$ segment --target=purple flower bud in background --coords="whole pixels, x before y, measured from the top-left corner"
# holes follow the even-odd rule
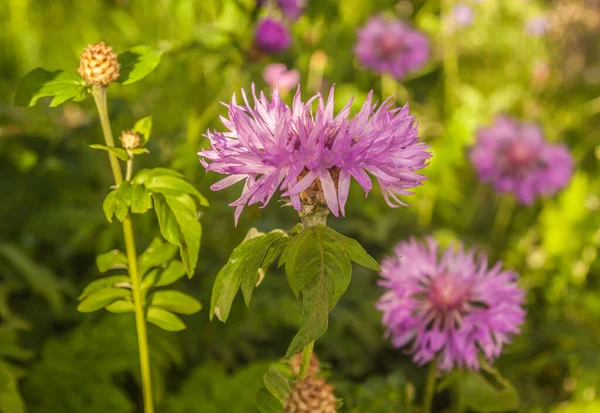
[[[541,36],[545,34],[548,28],[548,20],[546,16],[537,16],[527,20],[525,26],[527,32],[532,36]]]
[[[463,3],[458,3],[460,4],[455,5],[452,11],[453,19],[456,26],[461,27],[469,27],[474,23],[475,19],[475,14],[473,8],[467,4]]]
[[[277,86],[282,94],[287,92],[296,86],[297,86],[300,80],[300,73],[294,69],[288,70],[284,64],[279,63],[275,63],[266,66],[263,72],[263,77],[265,81],[270,87],[274,88]]]
[[[440,370],[449,371],[454,367],[479,368],[478,353],[482,353],[490,363],[501,354],[503,345],[510,342],[511,335],[519,333],[525,318],[523,306],[524,293],[517,285],[517,273],[503,270],[499,263],[489,268],[485,254],[476,254],[474,250],[466,251],[461,245],[458,249],[448,248],[442,251],[434,239],[430,238],[425,242],[418,242],[413,239],[401,242],[395,247],[393,256],[385,258],[382,264],[380,285],[387,289],[376,305],[383,313],[382,323],[387,329],[386,335],[391,337],[392,345],[399,348],[411,344],[409,351],[417,364],[424,364],[436,358]]]
[[[258,22],[255,34],[255,45],[261,50],[266,53],[277,53],[285,50],[290,47],[292,39],[288,29],[283,22],[269,18],[265,18]]]
[[[300,18],[307,4],[307,0],[278,0],[279,6],[283,14],[286,18],[294,21]]]
[[[402,79],[407,73],[420,69],[427,61],[429,57],[429,41],[424,34],[412,28],[405,22],[394,19],[387,19],[381,15],[370,18],[366,25],[357,31],[358,39],[355,49],[355,53],[361,64],[380,73],[389,73],[398,79]]]
[[[537,197],[553,195],[568,183],[571,177],[573,166],[573,160],[565,145],[555,145],[545,142],[541,129],[537,125],[529,123],[519,123],[514,119],[504,116],[499,116],[491,126],[480,130],[477,137],[477,141],[470,154],[471,160],[478,174],[481,181],[491,183],[499,193],[509,192],[514,194],[521,203],[528,205],[532,204]]]

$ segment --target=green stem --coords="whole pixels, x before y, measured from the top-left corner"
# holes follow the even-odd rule
[[[314,341],[304,348],[301,362],[298,377],[299,381],[300,380],[304,379],[307,375],[310,364],[311,359],[314,346]]]
[[[426,384],[423,405],[423,413],[431,413],[435,391],[436,380],[437,372],[437,360],[435,357],[430,363]]]
[[[127,160],[126,169],[126,175],[125,179],[126,181],[130,181],[132,177],[133,171],[133,158],[131,158],[128,162]],[[131,153],[130,156],[131,157],[132,157]]]
[[[458,379],[455,380],[452,385],[453,406],[452,411],[454,413],[465,413],[465,405],[463,383],[464,375],[464,371],[458,371]]]
[[[456,106],[456,89],[459,84],[458,55],[457,57],[455,30],[452,26],[452,10],[456,0],[442,0],[442,16],[443,56],[444,88],[444,105],[445,115],[448,116],[452,113]]]
[[[127,216],[123,222],[123,228],[128,265],[129,275],[131,283],[134,306],[139,351],[142,386],[145,413],[154,413],[148,341],[147,336],[144,305],[142,297],[141,286],[141,280],[137,265],[137,257],[133,227],[130,216]],[[111,147],[115,146],[108,114],[106,94],[106,88],[100,87],[94,87],[92,92],[98,111],[101,123],[105,141],[107,146]],[[118,186],[123,180],[122,172],[119,162],[115,155],[109,152],[109,158],[115,182]],[[130,173],[128,164],[128,174]]]

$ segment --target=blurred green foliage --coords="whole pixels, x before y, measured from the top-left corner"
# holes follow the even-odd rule
[[[201,135],[209,128],[222,128],[218,116],[226,113],[220,102],[253,82],[265,89],[261,74],[266,63],[282,62],[301,71],[304,94],[327,90],[335,82],[338,109],[353,95],[358,106],[371,88],[379,98],[396,92],[399,104],[409,103],[418,120],[422,138],[432,145],[433,161],[425,171],[430,179],[408,199],[413,208],[389,209],[376,189],[366,200],[355,186],[351,192],[345,219],[328,219],[332,227],[357,240],[379,260],[401,239],[431,233],[443,243],[461,239],[518,271],[527,294],[528,323],[496,365],[513,382],[522,399],[521,412],[600,412],[597,394],[600,389],[600,264],[597,258],[600,245],[600,45],[595,34],[579,25],[536,38],[525,33],[525,20],[543,13],[552,16],[553,10],[566,1],[487,0],[471,4],[476,12],[475,24],[448,38],[441,33],[440,14],[452,1],[311,0],[304,16],[292,26],[295,42],[290,50],[274,58],[249,54],[257,11],[253,0],[6,0],[0,10],[0,206],[0,408],[4,413],[33,412],[139,412],[138,359],[131,315],[84,316],[75,311],[78,291],[96,276],[95,255],[122,245],[120,228],[106,223],[100,206],[112,182],[105,156],[87,147],[101,142],[100,127],[91,99],[50,110],[46,102],[28,110],[12,106],[19,78],[36,67],[69,70],[78,67],[78,55],[88,43],[104,40],[118,52],[143,43],[163,51],[161,64],[147,79],[130,87],[110,86],[108,103],[115,129],[128,129],[137,119],[153,115],[153,138],[139,167],[163,165],[182,171],[209,199],[211,207],[202,210],[204,232],[196,277],[179,287],[208,306],[214,277],[251,226],[263,231],[294,226],[297,214],[272,202],[266,209],[246,208],[237,229],[233,227],[233,208],[226,205],[237,197],[239,187],[211,194],[209,187],[219,177],[204,173],[196,154],[207,143]],[[158,328],[150,330],[159,412],[255,412],[253,400],[269,361],[282,357],[299,324],[300,309],[281,271],[272,270],[256,291],[249,311],[240,299],[235,300],[227,325],[209,322],[207,312],[185,318],[188,330],[166,337]],[[374,303],[380,293],[375,272],[356,267],[350,289],[331,314],[329,331],[316,344],[317,355],[331,365],[331,379],[348,412],[401,412],[422,388],[425,373],[402,350],[392,349],[384,338]],[[477,181],[466,155],[478,127],[489,123],[500,111],[541,124],[548,140],[566,142],[578,165],[571,184],[557,196],[525,208]],[[397,13],[426,32],[434,44],[429,66],[402,83],[391,82],[359,67],[352,54],[357,27],[375,12]],[[149,244],[159,225],[149,214],[135,221],[139,251]],[[445,59],[455,51],[458,63],[456,72]],[[436,401],[441,410],[447,401],[444,391]],[[598,3],[580,1],[596,12]]]

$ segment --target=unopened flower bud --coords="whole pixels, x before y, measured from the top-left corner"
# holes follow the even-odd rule
[[[290,394],[286,403],[284,413],[336,413],[336,399],[333,393],[333,386],[326,384],[324,379],[316,379],[312,377],[308,377],[305,379],[297,382]]]
[[[320,361],[314,352],[312,352],[307,374],[308,377],[314,377],[319,373],[320,369]],[[296,376],[299,374],[301,362],[303,356],[303,352],[299,352],[291,357],[289,360],[289,364],[293,374]]]
[[[106,86],[117,79],[119,76],[120,65],[117,60],[117,56],[113,51],[112,47],[107,45],[103,42],[92,45],[88,45],[84,50],[81,55],[80,65],[78,71],[84,80],[86,82],[93,86]]]
[[[141,142],[140,136],[136,133],[132,131],[123,131],[120,137],[121,144],[124,149],[133,149],[139,147]]]

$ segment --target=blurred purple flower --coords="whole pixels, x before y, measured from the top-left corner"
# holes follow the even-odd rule
[[[393,19],[387,19],[382,16],[375,16],[370,18],[366,25],[357,31],[358,40],[355,48],[355,52],[361,64],[380,73],[391,73],[396,79],[401,79],[409,72],[416,71],[426,63],[429,57],[429,41],[424,34],[412,28],[405,22]]]
[[[303,12],[306,6],[307,0],[278,0],[279,6],[284,16],[289,19],[294,21],[299,19]]]
[[[410,351],[416,364],[424,364],[436,358],[439,368],[444,371],[449,371],[454,367],[479,368],[478,354],[481,350],[490,363],[500,355],[504,344],[510,342],[511,335],[519,333],[525,317],[523,306],[524,292],[516,285],[517,273],[502,270],[500,262],[488,270],[487,257],[482,254],[476,256],[474,250],[465,251],[461,245],[458,249],[447,248],[443,253],[434,239],[430,238],[425,242],[418,242],[413,239],[401,242],[395,247],[393,256],[383,259],[381,275],[383,279],[378,283],[387,289],[378,302],[377,307],[383,314],[382,322],[387,330],[386,334],[391,337],[393,346],[399,348],[411,343]]]
[[[286,93],[299,84],[300,78],[300,73],[294,69],[288,70],[286,65],[280,63],[268,64],[263,71],[263,77],[266,83],[273,88],[277,86],[282,93]]]
[[[255,35],[255,45],[261,50],[266,53],[277,53],[285,50],[290,47],[292,39],[288,29],[283,22],[269,18],[265,18],[258,22]]]
[[[454,21],[457,27],[466,27],[470,26],[474,23],[475,19],[475,14],[473,8],[467,4],[463,3],[458,3],[460,4],[455,5],[452,11]]]
[[[539,16],[528,19],[525,24],[526,30],[531,36],[541,36],[545,34],[548,28],[548,21],[547,17],[543,16]]]
[[[303,203],[313,204],[317,203],[329,208],[335,216],[343,215],[352,176],[368,194],[372,187],[372,176],[378,181],[387,204],[393,207],[405,205],[397,196],[411,194],[409,190],[422,183],[425,177],[415,172],[426,166],[431,154],[425,150],[429,147],[419,140],[416,123],[407,106],[395,108],[387,100],[380,105],[372,102],[372,91],[361,109],[353,118],[349,119],[351,101],[334,117],[333,87],[326,102],[319,94],[302,103],[299,87],[291,107],[281,101],[278,89],[274,89],[271,101],[262,92],[258,98],[252,86],[253,106],[242,89],[244,105],[237,105],[235,94],[229,107],[229,118],[221,118],[228,131],[224,133],[208,131],[207,136],[213,147],[199,153],[205,170],[230,175],[212,186],[212,190],[220,190],[242,181],[246,181],[241,197],[230,205],[236,207],[235,219],[236,223],[245,205],[260,203],[265,207],[276,192],[282,191],[281,197],[288,197],[293,207],[300,211]],[[318,101],[318,108],[314,114],[312,102]]]
[[[569,182],[573,167],[573,160],[565,145],[553,145],[545,142],[541,129],[537,125],[528,123],[519,123],[514,119],[504,116],[498,116],[493,125],[479,130],[477,141],[470,154],[471,160],[482,182],[491,182],[497,191],[502,193],[511,192],[524,204],[529,205],[533,203],[536,197],[544,195],[552,195]]]

